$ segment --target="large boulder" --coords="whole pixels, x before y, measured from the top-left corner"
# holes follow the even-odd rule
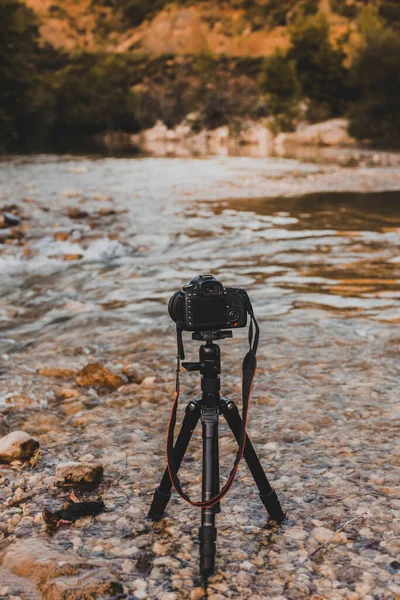
[[[34,584],[41,593],[41,597],[45,600],[94,600],[98,598],[114,598],[123,592],[123,588],[115,574],[111,572],[104,561],[88,561],[87,558],[82,558],[72,551],[62,551],[38,539],[29,539],[19,541],[7,547],[2,558],[3,567],[14,574],[27,579]]]
[[[300,125],[295,132],[279,134],[276,139],[276,144],[290,144],[314,146],[330,146],[335,147],[352,146],[356,145],[357,141],[348,134],[348,122],[346,119],[338,118],[311,125]]]

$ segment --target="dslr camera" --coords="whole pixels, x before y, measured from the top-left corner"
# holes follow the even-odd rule
[[[199,275],[192,279],[188,285],[183,286],[182,290],[177,292],[171,297],[168,307],[169,315],[182,330],[194,332],[227,328],[245,327],[247,323],[248,297],[245,289],[232,287],[224,287],[213,275]]]

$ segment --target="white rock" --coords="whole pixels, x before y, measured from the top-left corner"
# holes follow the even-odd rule
[[[308,124],[299,126],[296,132],[280,134],[275,141],[281,144],[286,142],[303,145],[320,146],[354,146],[357,142],[348,134],[348,121],[345,119],[331,119],[324,122],[308,125]]]
[[[12,432],[0,439],[0,462],[10,462],[14,460],[29,460],[39,447],[39,442],[33,438],[28,433],[18,430],[13,432]]]
[[[326,543],[332,540],[333,542],[338,543],[343,543],[347,541],[346,535],[342,531],[334,535],[335,532],[325,527],[315,527],[311,532],[311,536],[320,544]]]

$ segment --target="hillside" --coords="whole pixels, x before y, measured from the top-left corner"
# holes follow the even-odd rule
[[[223,54],[235,56],[261,56],[271,54],[276,46],[285,49],[289,46],[288,26],[302,10],[307,14],[324,13],[329,23],[331,38],[336,39],[346,34],[356,37],[355,21],[359,9],[366,4],[366,0],[278,0],[231,0],[227,1],[211,0],[200,2],[184,0],[174,3],[161,0],[78,0],[24,0],[38,15],[41,37],[55,47],[67,50],[118,52],[129,51],[162,54],[185,54],[202,53]],[[400,10],[398,0],[376,0],[368,3],[379,6],[381,14],[392,22],[400,20]]]
[[[344,117],[350,118],[350,131],[357,139],[388,147],[400,146],[399,122],[400,58],[400,5],[398,0],[223,0],[181,0],[174,4],[159,0],[2,0],[0,4],[0,78],[3,84],[0,90],[0,148],[28,143],[36,149],[63,137],[104,135],[108,132],[136,133],[151,128],[160,120],[169,130],[184,122],[194,132],[213,130],[225,126],[238,138],[255,121],[275,134],[292,131],[303,122],[313,123]]]

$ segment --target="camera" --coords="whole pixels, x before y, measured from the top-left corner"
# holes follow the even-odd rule
[[[245,327],[247,323],[248,297],[245,289],[232,287],[224,287],[213,275],[199,275],[192,279],[190,283],[174,294],[169,301],[168,310],[171,318],[182,329],[186,331],[202,331],[216,329]]]

